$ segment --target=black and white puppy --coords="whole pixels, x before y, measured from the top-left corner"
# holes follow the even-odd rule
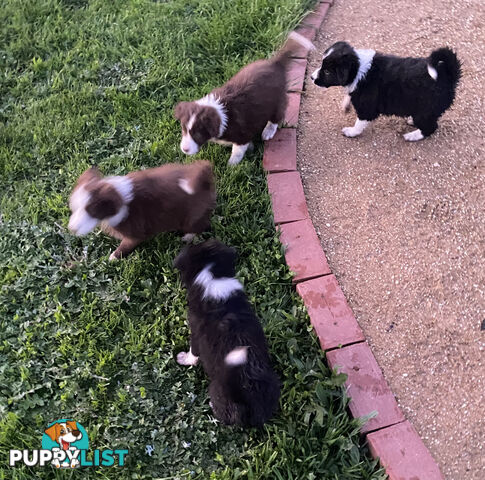
[[[211,406],[216,418],[224,423],[252,427],[260,427],[273,415],[277,408],[280,394],[280,386],[278,378],[272,368],[263,330],[259,321],[247,299],[240,282],[235,277],[236,251],[216,240],[210,240],[203,243],[184,248],[174,261],[174,266],[180,270],[182,282],[187,287],[188,305],[188,320],[191,331],[190,351],[177,354],[177,362],[182,365],[196,365],[200,359],[206,373],[210,379],[209,393],[211,400]]]
[[[370,122],[374,120],[380,115],[392,115],[411,117],[408,122],[415,125],[417,129],[404,135],[405,140],[410,141],[420,140],[432,134],[437,128],[437,119],[453,104],[456,87],[461,76],[461,64],[454,52],[447,47],[434,50],[428,58],[403,58],[377,53],[373,50],[363,50],[355,49],[346,42],[337,42],[325,51],[320,68],[315,70],[310,77],[318,87],[345,86],[349,95],[344,100],[343,107],[346,108],[351,100],[358,117],[353,127],[345,127],[342,131],[345,136],[352,137],[360,135]]]

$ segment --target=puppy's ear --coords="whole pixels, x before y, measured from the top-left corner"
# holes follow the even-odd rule
[[[73,430],[78,430],[77,425],[78,424],[74,421],[67,421],[66,424]]]
[[[174,111],[174,115],[176,119],[180,121],[187,111],[189,103],[190,102],[183,101],[185,102],[180,102],[175,106]]]
[[[51,440],[56,441],[59,436],[60,432],[60,425],[56,423],[47,429],[46,429],[44,433],[48,435]]]
[[[206,107],[199,115],[199,117],[210,137],[210,138],[214,138],[219,136],[219,130],[221,121],[219,116],[217,112],[214,108],[210,107]]]
[[[94,180],[98,180],[102,178],[103,178],[103,176],[97,166],[93,166],[88,169],[83,172],[83,173],[79,178],[76,184],[77,185],[88,183]]]

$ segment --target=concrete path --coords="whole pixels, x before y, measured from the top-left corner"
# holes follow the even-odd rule
[[[337,0],[330,10],[315,42],[317,49],[310,57],[308,73],[319,66],[322,51],[335,41],[346,40],[359,48],[370,48],[399,55],[428,55],[432,49],[444,45],[453,46],[464,63],[464,74],[454,107],[442,117],[438,132],[429,139],[412,144],[405,142],[401,136],[412,129],[403,119],[381,117],[356,140],[343,137],[340,129],[354,124],[355,112],[344,114],[339,109],[344,90],[335,88],[324,91],[307,82],[301,108],[298,135],[298,166],[302,175],[310,213],[328,259],[403,411],[412,422],[449,480],[481,480],[485,478],[485,331],[480,329],[485,319],[485,170],[484,147],[485,3],[481,0],[426,0],[419,2],[376,0]]]

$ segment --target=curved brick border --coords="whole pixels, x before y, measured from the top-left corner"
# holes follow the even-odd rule
[[[351,414],[355,417],[361,417],[377,410],[377,415],[366,423],[361,431],[366,438],[372,455],[380,460],[391,480],[440,480],[444,478],[436,463],[411,424],[406,420],[395,399],[335,278],[331,273],[324,253],[310,218],[299,172],[296,163],[296,128],[298,121],[301,94],[305,78],[307,52],[302,48],[295,56],[289,71],[288,107],[285,118],[285,128],[280,129],[272,140],[265,142],[263,161],[263,166],[267,173],[267,183],[271,198],[275,224],[280,232],[280,239],[285,248],[286,263],[294,273],[293,282],[307,309],[312,324],[331,368],[337,368],[348,375],[346,383],[351,400],[349,406]],[[296,30],[307,38],[313,41],[333,0],[320,0],[313,11],[306,16]]]

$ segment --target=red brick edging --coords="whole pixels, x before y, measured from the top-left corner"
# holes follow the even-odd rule
[[[362,433],[366,438],[372,455],[379,459],[391,480],[444,480],[438,466],[410,422],[406,420],[395,399],[335,278],[331,272],[319,240],[309,216],[301,180],[296,163],[296,130],[307,62],[307,51],[303,47],[296,54],[289,71],[288,105],[285,118],[285,127],[278,131],[272,140],[265,142],[263,162],[272,203],[275,225],[281,234],[280,239],[285,248],[286,263],[294,273],[293,282],[307,309],[311,322],[326,355],[329,366],[347,374],[346,385],[351,399],[349,406],[352,416],[359,417],[378,412],[362,427]],[[310,40],[314,39],[333,0],[320,0],[316,5],[314,11],[305,16],[296,31]]]

